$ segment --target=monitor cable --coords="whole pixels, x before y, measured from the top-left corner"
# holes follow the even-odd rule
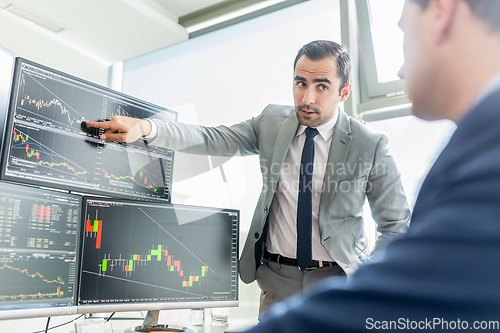
[[[79,316],[78,317],[71,320],[67,322],[49,328],[50,317],[48,317],[46,329],[45,330],[35,331],[31,333],[46,333],[50,330],[52,330],[59,327],[69,324],[81,318],[81,317],[85,315],[83,314]]]

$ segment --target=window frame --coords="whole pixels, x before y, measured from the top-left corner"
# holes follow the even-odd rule
[[[359,28],[360,60],[361,86],[361,101],[366,102],[379,97],[388,97],[404,95],[406,92],[406,88],[404,83],[401,79],[392,81],[380,83],[378,79],[377,69],[373,44],[373,40],[371,30],[371,18],[369,4],[368,0],[356,0],[357,14],[358,16]]]

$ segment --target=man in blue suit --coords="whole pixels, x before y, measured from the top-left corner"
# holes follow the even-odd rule
[[[405,63],[399,75],[406,80],[415,115],[424,119],[450,119],[458,124],[457,130],[429,173],[423,184],[415,206],[411,225],[406,235],[392,242],[381,255],[358,270],[347,283],[331,278],[325,280],[313,291],[304,296],[295,296],[272,307],[265,318],[249,332],[356,332],[370,330],[421,330],[425,331],[484,330],[491,331],[500,329],[500,218],[500,0],[407,0],[399,24],[405,35],[404,49]]]

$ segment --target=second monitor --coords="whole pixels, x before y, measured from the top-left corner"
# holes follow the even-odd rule
[[[80,196],[43,189],[0,182],[0,320],[29,317],[76,314],[75,297],[77,293],[80,226],[82,207],[82,200]]]
[[[239,210],[178,205],[132,202],[123,200],[93,199],[87,198],[84,205],[83,238],[83,247],[81,261],[80,289],[78,299],[78,312],[140,311],[144,310],[238,306],[238,244]]]

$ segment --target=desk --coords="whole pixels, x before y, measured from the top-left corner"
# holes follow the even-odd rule
[[[232,325],[230,325],[222,327],[217,327],[209,325],[206,325],[202,326],[197,326],[195,327],[191,326],[187,326],[188,328],[188,332],[191,333],[225,333],[226,331],[231,332],[236,332],[241,331],[245,328],[250,326]],[[124,333],[126,329],[119,329],[117,330],[113,330],[113,333]]]
[[[210,309],[205,309],[205,320],[203,326],[189,326],[189,310],[169,310],[161,311],[158,322],[160,324],[164,324],[180,326],[184,326],[188,328],[190,333],[223,333],[226,331],[240,331],[253,325],[257,324],[256,314],[250,320],[248,317],[248,309],[244,307],[239,308],[231,308],[228,319],[229,325],[220,327],[212,326],[211,323]],[[121,320],[111,320],[113,328],[113,333],[123,333],[128,329],[144,323],[136,318],[136,320],[125,321]],[[243,316],[246,312],[247,316]]]

